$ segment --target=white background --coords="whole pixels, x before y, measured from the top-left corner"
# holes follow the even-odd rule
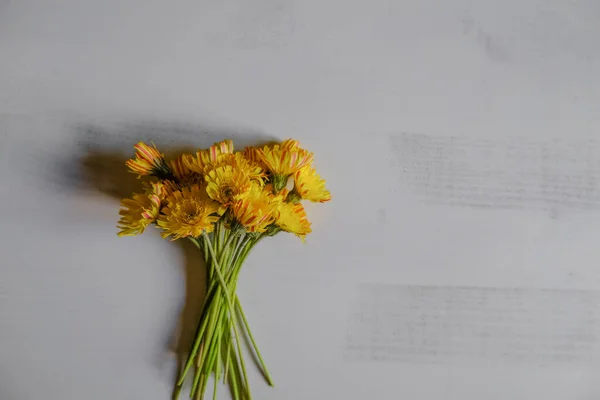
[[[600,396],[599,369],[592,366],[478,365],[444,361],[439,363],[351,362],[344,357],[349,317],[353,314],[360,283],[450,286],[600,289],[598,211],[582,211],[561,202],[549,209],[537,203],[515,208],[458,206],[423,201],[404,179],[393,140],[408,132],[439,137],[539,140],[550,138],[590,140],[597,136],[600,116],[600,3],[594,0],[567,1],[509,0],[501,1],[349,0],[41,1],[0,0],[0,254],[0,399],[169,399],[175,360],[170,342],[190,287],[185,251],[152,232],[136,238],[116,238],[117,203],[110,176],[123,167],[115,164],[90,182],[85,161],[89,153],[129,154],[135,140],[152,139],[163,145],[202,145],[229,135],[246,140],[293,137],[315,152],[316,165],[334,195],[331,203],[308,207],[314,230],[305,244],[290,236],[280,236],[256,249],[240,279],[239,293],[277,387],[269,389],[253,371],[252,388],[256,399],[566,399],[596,399]],[[499,160],[496,170],[512,166]],[[229,398],[224,387],[219,398]]]

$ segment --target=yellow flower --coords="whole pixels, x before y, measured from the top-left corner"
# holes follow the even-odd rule
[[[281,147],[284,148],[292,149],[296,148],[300,148],[300,144],[299,141],[291,139],[286,139],[281,143]]]
[[[238,152],[233,155],[233,166],[241,169],[247,171],[250,179],[255,180],[261,184],[263,184],[266,177],[265,169],[260,163],[246,157],[244,152]]]
[[[325,187],[325,181],[317,174],[315,169],[310,166],[307,166],[302,168],[294,174],[294,192],[302,199],[322,203],[331,200],[331,194]]]
[[[150,146],[140,141],[134,146],[135,150],[135,159],[126,160],[126,165],[130,170],[131,172],[139,174],[141,176],[149,175],[164,176],[168,175],[169,171],[164,161],[164,156],[157,150],[155,146]]]
[[[231,211],[236,221],[244,227],[249,232],[264,232],[269,225],[273,223],[275,215],[277,203],[275,197],[266,189],[255,182],[247,193],[238,196],[237,201],[231,206]]]
[[[211,171],[220,167],[227,166],[242,170],[248,175],[251,180],[255,180],[262,184],[266,176],[264,169],[258,164],[246,158],[242,152],[217,154],[213,159],[208,160],[208,152],[203,155],[201,153],[197,153],[196,157],[188,157],[184,159],[186,164],[192,166],[193,170],[203,175],[208,175]]]
[[[185,161],[187,157],[193,157],[189,154],[182,154],[182,155],[173,160],[171,160],[168,164],[172,172],[176,182],[171,182],[173,186],[177,186],[181,187],[186,186],[191,186],[201,184],[203,181],[203,177],[195,172],[189,169]]]
[[[161,235],[165,238],[172,236],[172,240],[188,237],[199,237],[204,230],[208,233],[213,231],[215,222],[220,218],[219,211],[219,204],[208,197],[205,190],[197,185],[195,185],[190,188],[185,187],[180,190],[176,191],[168,197],[167,203],[158,219],[158,224],[164,231]]]
[[[286,186],[288,177],[296,172],[303,167],[309,165],[313,159],[313,153],[299,147],[299,142],[289,139],[277,145],[269,145],[257,150],[258,155],[273,175],[273,182],[275,191],[277,192]]]
[[[266,169],[267,168],[265,164],[263,162],[258,152],[259,149],[249,146],[244,149],[242,153],[245,158],[251,163],[256,165],[262,169]]]
[[[185,155],[183,158],[183,162],[190,170],[199,174],[204,174],[207,167],[218,161],[220,156],[224,154],[233,154],[233,140],[226,140],[221,142],[216,143],[208,149],[203,149],[196,152],[195,155]]]
[[[219,153],[220,154],[229,154],[233,153],[234,150],[233,141],[228,139],[220,142],[215,143],[214,145],[209,148],[210,154],[211,152],[211,160],[215,160]]]
[[[288,176],[294,173],[303,167],[310,164],[313,159],[313,153],[299,147],[298,142],[290,139],[283,141],[280,145],[266,146],[257,150],[259,157],[273,174]]]
[[[245,170],[229,165],[224,165],[211,170],[205,177],[207,184],[207,190],[208,196],[224,205],[230,205],[236,197],[243,194],[249,190],[251,185],[251,181],[248,174]]]
[[[278,204],[276,223],[282,230],[292,233],[299,237],[304,242],[307,234],[311,233],[311,224],[307,217],[306,213],[302,204],[297,204],[286,202],[282,202]]]
[[[143,233],[146,227],[157,219],[160,209],[161,201],[158,195],[152,192],[143,194],[135,194],[133,198],[123,199],[121,203],[121,209],[119,213],[121,217],[117,225],[120,230],[117,236],[134,236]]]
[[[189,157],[189,154],[183,154],[173,160],[169,161],[168,165],[173,173],[174,177],[179,180],[183,180],[187,177],[193,173],[187,166],[184,161],[184,158]]]
[[[160,200],[163,205],[167,197],[171,195],[174,191],[178,190],[178,185],[172,181],[168,180],[159,180],[161,181],[149,182],[142,182],[142,184],[146,189],[146,193],[152,193],[157,196]]]

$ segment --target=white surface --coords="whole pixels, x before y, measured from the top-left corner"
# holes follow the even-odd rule
[[[2,179],[0,205],[0,397],[4,399],[168,399],[175,360],[167,347],[185,298],[184,255],[178,247],[151,234],[122,240],[115,237],[118,200],[83,185],[82,159],[88,151],[130,151],[130,145],[141,137],[172,145],[199,144],[233,133],[250,141],[256,136],[294,137],[315,152],[319,171],[327,179],[335,200],[310,209],[314,231],[305,246],[291,237],[281,237],[258,248],[241,276],[240,295],[277,386],[267,388],[255,372],[251,377],[256,399],[501,399],[592,400],[600,396],[596,321],[599,307],[593,300],[600,285],[598,136],[600,96],[600,7],[598,1],[401,1],[212,0],[208,1],[20,1],[0,0],[0,154]],[[412,359],[393,357],[387,360],[351,357],[357,326],[368,331],[358,336],[362,346],[376,346],[369,323],[356,325],[356,313],[368,318],[398,318],[395,303],[418,287],[443,287],[422,302],[413,299],[414,313],[431,323],[431,312],[442,313],[444,323],[469,330],[477,320],[463,314],[481,303],[444,298],[470,292],[452,287],[524,291],[514,307],[501,296],[494,314],[506,319],[480,348],[453,345],[449,354],[446,345],[415,343]],[[498,350],[515,343],[527,348],[542,340],[551,341],[545,363],[528,356],[491,363]],[[568,362],[552,353],[560,341],[546,331],[574,327],[574,346],[587,334],[585,352],[573,348],[562,351],[591,356]],[[534,326],[520,333],[497,333],[524,320],[510,318],[521,308],[538,315],[546,328]],[[389,285],[395,297],[365,300],[363,283]],[[556,298],[538,290],[566,288],[568,318],[555,309]],[[415,318],[381,326],[405,334]],[[448,302],[455,318],[443,313]]]

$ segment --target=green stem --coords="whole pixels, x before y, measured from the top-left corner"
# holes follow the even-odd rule
[[[184,369],[180,375],[180,377],[177,383],[178,386],[182,386],[186,375],[190,368],[193,363],[193,359],[197,353],[200,346],[202,336],[206,328],[208,319],[201,317],[201,325],[192,349],[188,356]]]
[[[210,314],[208,314],[207,318],[210,322],[207,330],[205,336],[205,345],[208,345],[208,349],[213,349],[210,345],[212,341],[214,336],[218,330],[217,326],[220,319],[222,303],[221,299],[219,296],[220,288],[219,288],[216,295],[217,297],[211,305],[212,305]],[[204,361],[208,359],[211,355],[210,351],[205,351],[199,359],[198,363],[199,367],[204,365]]]
[[[217,386],[220,379],[220,375],[221,371],[220,372],[221,358],[221,340],[218,341],[220,342],[217,344],[216,367],[214,380],[213,399],[214,400],[216,400]],[[222,329],[219,333],[219,340],[223,332],[223,330]]]
[[[235,282],[235,277],[237,277],[237,271],[241,266],[253,244],[251,243],[252,237],[248,234],[244,239],[244,240],[238,253],[235,258],[235,264],[233,268],[229,271],[227,279]],[[229,367],[231,347],[231,340],[230,336],[228,336],[225,343],[225,360],[224,375],[223,382],[225,383],[227,380],[227,375],[229,371]],[[237,294],[235,297],[237,298]]]
[[[229,307],[233,328],[235,335],[236,345],[238,353],[240,356],[240,360],[247,392],[249,399],[251,399],[249,383],[246,370],[245,363],[243,359],[243,355],[241,346],[239,338],[239,333],[237,328],[237,324],[234,317],[235,313],[235,309],[229,295],[229,291],[226,284],[224,279],[221,273],[221,266],[215,262],[215,271],[222,286],[227,303]],[[217,259],[212,245],[208,241],[208,248],[210,252],[213,259]],[[205,231],[203,235],[207,235]]]
[[[193,241],[192,242],[197,244],[198,248],[202,250],[204,254],[205,265],[206,269],[207,279],[211,280],[212,274],[212,260],[210,260],[209,254],[207,248],[207,239],[203,237],[200,240],[197,238],[191,238],[189,239]],[[200,241],[202,242],[202,245],[200,245]]]
[[[213,310],[217,310],[217,318],[213,315],[209,318],[216,323],[212,325],[207,334],[207,339],[210,344],[209,348],[214,349],[218,352],[221,347],[221,335],[225,327],[226,307],[220,302]],[[235,263],[234,252],[230,250],[230,246],[237,240],[236,248],[238,246],[242,236],[236,236],[232,234],[229,236],[228,240],[223,249],[221,255],[221,265],[223,266],[227,265],[230,270]],[[211,371],[216,360],[218,368],[220,365],[220,356],[212,352],[205,365],[201,360],[201,364],[205,366],[204,370],[208,373]],[[232,275],[228,274],[227,281]],[[220,292],[220,286],[216,292]]]
[[[172,400],[177,400],[179,397],[182,387],[178,385],[176,385],[173,392],[172,396]]]
[[[177,386],[182,386],[186,375],[193,362],[193,359],[197,353],[199,347],[201,342],[202,336],[206,327],[208,320],[204,315],[207,310],[207,305],[212,304],[211,299],[211,291],[209,290],[206,295],[206,297],[201,310],[200,316],[200,320],[197,332],[196,333],[196,338],[191,351],[188,355],[185,366],[183,370],[177,383]],[[201,247],[198,241],[193,238],[189,238],[200,250]]]
[[[235,299],[237,308],[242,320],[247,333],[262,369],[263,374],[267,382],[271,386],[275,386],[273,381],[255,340],[239,298],[236,294]],[[266,236],[262,235],[253,240],[245,249],[238,262],[238,265],[235,272],[235,276],[233,280],[237,283],[237,276],[239,275],[242,266],[253,247]]]
[[[219,260],[219,268],[220,270],[222,265],[223,266],[225,261],[227,261],[226,259],[229,255],[229,247],[232,241],[238,236],[237,233],[232,232],[229,236],[222,248],[221,251],[221,256]],[[224,290],[227,290],[226,286],[224,286]]]
[[[190,394],[190,398],[193,398],[196,391],[200,382],[201,374],[201,369],[199,368],[197,368],[195,373],[193,382]]]
[[[222,288],[224,291],[227,302],[230,309],[233,309],[233,303],[229,295],[229,291],[224,278],[221,272],[220,264],[216,262],[216,257],[213,246],[208,241],[207,246],[210,252],[211,256],[215,262],[215,271]],[[201,233],[206,237],[207,236],[206,232]]]
[[[201,400],[205,391],[206,386],[208,379],[208,375],[204,374],[201,374],[201,379],[200,384],[198,390],[195,395],[195,400]]]
[[[228,353],[227,358],[227,363],[228,369],[231,369],[231,373],[229,374],[230,380],[230,384],[232,391],[233,396],[235,400],[240,400],[240,395],[241,391],[239,387],[239,383],[241,382],[241,378],[233,363],[233,361],[229,362],[233,357],[231,353]],[[231,338],[228,339],[231,341]]]
[[[234,257],[235,261],[234,264],[234,268],[239,262],[240,256],[245,249],[246,246],[252,239],[251,235],[245,234],[238,243],[238,244],[234,252]]]
[[[210,311],[206,316],[205,321],[209,321],[204,337],[199,337],[204,343],[204,350],[198,357],[196,374],[191,394],[192,397],[200,398],[203,394],[205,390],[206,381],[211,372],[217,356],[215,351],[219,349],[223,318],[226,308],[221,299],[220,292],[224,289],[219,286],[214,289],[216,289],[215,296],[210,304]],[[220,257],[221,265],[227,259],[229,246],[234,237],[232,234],[221,248]],[[218,274],[221,268],[217,262],[214,251],[211,261],[214,266],[213,271]],[[206,247],[211,246],[210,239],[204,236]]]
[[[204,256],[204,259],[206,267],[208,268],[208,260],[209,262],[208,252],[206,248],[206,241],[203,237],[203,246],[199,246],[201,249]]]
[[[213,241],[216,248],[220,250],[221,247],[219,246],[222,244],[221,237],[221,232],[222,222],[219,220],[216,224],[216,226],[213,235],[214,239]]]
[[[224,342],[225,352],[225,357],[224,373],[223,382],[225,383],[227,380],[227,376],[229,369],[229,365],[231,349],[231,338],[229,334],[228,334]],[[230,326],[226,326],[226,332],[230,332],[229,327]]]
[[[189,239],[204,253],[210,282],[203,306],[194,344],[178,381],[173,395],[176,400],[188,371],[196,359],[197,368],[194,375],[191,398],[202,399],[210,374],[215,373],[215,386],[213,390],[213,400],[216,395],[216,387],[222,371],[224,383],[228,378],[234,399],[239,400],[251,399],[250,387],[241,345],[239,323],[242,323],[259,361],[263,373],[269,385],[273,385],[272,381],[250,329],[239,298],[236,294],[237,282],[241,268],[250,251],[265,235],[241,233],[236,229],[225,229],[220,221],[211,237],[204,231],[201,237]],[[237,322],[237,314],[242,321]]]
[[[254,338],[252,334],[247,320],[238,297],[236,295],[236,305],[241,316],[247,333],[249,337],[259,360],[265,376],[265,378],[270,386],[274,386],[273,382],[268,371]]]

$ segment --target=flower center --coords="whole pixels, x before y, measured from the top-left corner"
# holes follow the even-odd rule
[[[191,220],[194,219],[197,215],[197,213],[195,212],[190,212],[192,213],[187,213],[186,212],[185,217],[187,220]]]
[[[225,198],[231,198],[235,195],[236,191],[235,191],[234,187],[230,186],[225,186],[222,191]]]
[[[198,206],[195,201],[185,200],[181,203],[180,209],[181,215],[184,220],[189,223],[194,223],[200,213]]]

